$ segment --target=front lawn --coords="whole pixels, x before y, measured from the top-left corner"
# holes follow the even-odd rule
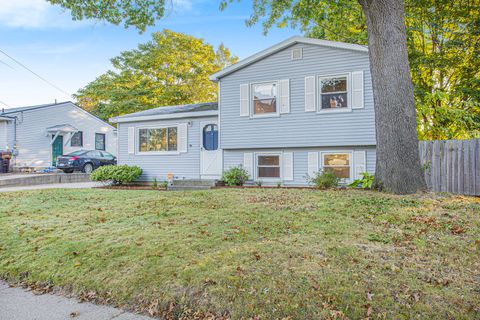
[[[329,191],[274,189],[226,189],[192,192],[96,190],[49,190],[18,193],[0,193],[0,277],[25,283],[57,286],[86,299],[101,301],[168,318],[198,318],[211,314],[242,318],[281,319],[357,318],[367,317],[391,319],[425,318],[460,319],[480,318],[480,199],[446,195],[422,195],[402,197],[363,191]]]

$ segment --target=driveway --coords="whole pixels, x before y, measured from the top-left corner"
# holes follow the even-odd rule
[[[0,192],[12,192],[30,190],[53,189],[71,189],[90,188],[102,186],[102,183],[96,182],[79,182],[75,183],[67,183],[49,184],[45,184],[26,186],[1,187],[0,188]]]
[[[5,283],[0,281],[0,319],[19,320],[69,320],[73,319],[88,320],[108,320],[112,319],[119,320],[151,320],[152,318],[144,316],[133,314],[116,308],[92,304],[93,303],[80,303],[74,299],[49,294],[39,295],[35,295],[27,290],[22,288],[11,288]]]

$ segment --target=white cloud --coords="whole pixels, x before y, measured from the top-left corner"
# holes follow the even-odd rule
[[[0,0],[0,25],[13,28],[73,28],[85,25],[85,22],[81,21],[72,21],[69,12],[63,12],[60,8],[55,6],[44,0]]]
[[[43,0],[0,0],[0,23],[12,27],[38,27],[44,24],[50,4]]]

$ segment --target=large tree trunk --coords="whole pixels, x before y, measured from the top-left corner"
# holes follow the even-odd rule
[[[370,65],[372,77],[375,109],[377,152],[375,186],[380,189],[398,194],[409,194],[426,189],[426,185],[423,172],[420,163],[416,125],[416,114],[414,102],[413,87],[410,75],[406,41],[406,31],[404,21],[404,0],[358,0],[366,16],[368,35]]]

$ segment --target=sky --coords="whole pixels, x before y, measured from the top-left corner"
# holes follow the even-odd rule
[[[160,31],[164,28],[189,34],[203,39],[216,47],[222,43],[235,55],[242,59],[294,35],[299,35],[301,31],[286,28],[270,30],[267,36],[263,35],[261,24],[249,28],[244,24],[251,12],[252,1],[246,0],[232,3],[223,12],[219,10],[219,0],[170,0],[172,4],[166,17],[141,35],[135,28],[125,29],[122,25],[116,26],[101,21],[72,21],[70,13],[43,0],[0,0],[0,50],[5,53],[0,52],[0,108],[26,106],[74,99],[70,95],[86,85],[100,75],[111,68],[110,59],[118,55],[122,51],[134,49],[138,44],[150,41],[152,32]],[[8,57],[4,53],[20,62],[52,84],[52,86],[39,79]]]

